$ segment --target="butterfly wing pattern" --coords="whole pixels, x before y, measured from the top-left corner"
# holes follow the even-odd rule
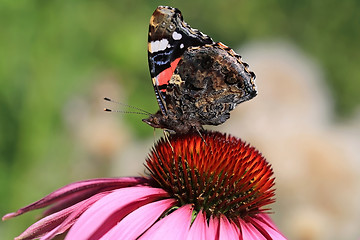
[[[148,57],[150,73],[160,110],[143,121],[155,128],[161,128],[180,133],[186,133],[193,130],[200,131],[203,125],[218,125],[226,121],[230,116],[230,111],[234,109],[237,104],[248,100],[256,96],[255,75],[234,51],[220,42],[216,43],[208,36],[193,28],[184,22],[181,12],[175,8],[160,5],[154,12],[150,20],[148,40]]]

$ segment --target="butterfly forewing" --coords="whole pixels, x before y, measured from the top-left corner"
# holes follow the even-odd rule
[[[154,12],[150,20],[148,40],[148,58],[150,73],[158,103],[163,114],[166,114],[166,105],[164,101],[167,86],[174,72],[181,57],[188,47],[202,46],[206,44],[212,44],[213,40],[208,36],[195,29],[192,28],[184,22],[181,13],[178,9],[164,6],[159,6]]]

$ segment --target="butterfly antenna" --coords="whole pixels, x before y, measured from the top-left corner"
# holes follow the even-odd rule
[[[143,112],[143,114],[150,115],[152,114],[140,108],[123,103],[119,102],[118,102],[106,97],[104,97],[104,100],[110,102],[115,103],[120,105],[125,106],[129,108],[135,109],[139,111]],[[118,110],[117,112],[119,112]]]
[[[115,112],[119,113],[132,114],[146,115],[148,116],[149,114],[142,112],[130,111],[114,110],[108,108],[104,108],[104,111],[109,112]]]

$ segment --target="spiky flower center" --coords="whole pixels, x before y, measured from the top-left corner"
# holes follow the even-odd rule
[[[163,189],[169,192],[170,195],[178,200],[179,206],[187,204],[193,204],[196,211],[205,211],[207,216],[217,216],[222,213],[229,218],[245,217],[268,209],[262,209],[262,207],[273,202],[274,190],[272,187],[274,183],[273,173],[271,167],[258,151],[241,140],[231,136],[215,132],[203,132],[202,137],[197,133],[191,133],[184,135],[176,135],[170,136],[168,140],[162,138],[153,149],[147,160],[147,166],[151,175]]]

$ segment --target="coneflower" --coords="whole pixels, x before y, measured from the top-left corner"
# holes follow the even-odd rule
[[[44,212],[44,217],[24,231],[17,239],[50,239],[59,234],[67,232],[65,239],[212,239],[286,239],[279,231],[268,216],[268,204],[274,202],[274,180],[271,167],[257,150],[237,138],[216,132],[203,132],[201,137],[198,133],[190,133],[182,135],[173,135],[166,139],[161,139],[152,150],[146,161],[146,166],[150,173],[149,177],[94,179],[70,184],[50,194],[42,199],[15,212],[4,216],[3,220],[20,215],[31,210],[52,206]]]

